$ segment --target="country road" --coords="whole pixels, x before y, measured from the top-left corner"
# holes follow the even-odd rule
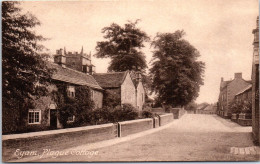
[[[163,129],[134,139],[130,139],[120,143],[95,149],[92,150],[97,154],[91,154],[78,155],[74,154],[65,155],[54,158],[44,158],[33,161],[38,162],[43,162],[50,161],[54,162],[85,161],[246,161],[244,160],[254,161],[259,160],[259,155],[254,155],[250,154],[246,155],[238,155],[230,153],[231,147],[247,147],[254,146],[251,137],[251,127],[242,127],[228,120],[223,119],[215,115],[186,114],[180,119],[175,121],[168,127]],[[74,150],[81,151],[89,145],[84,145],[74,148]]]

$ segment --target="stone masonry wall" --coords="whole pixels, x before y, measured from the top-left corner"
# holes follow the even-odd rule
[[[136,106],[136,95],[134,83],[133,83],[129,74],[128,72],[123,83],[121,86],[121,104],[123,104],[127,103],[132,104],[135,108]]]
[[[153,127],[153,119],[149,118],[145,119],[133,120],[129,121],[119,122],[120,137],[122,137],[132,134],[136,133],[150,129],[154,128]]]
[[[142,82],[139,82],[137,88],[137,93],[136,98],[137,108],[140,112],[141,111],[143,106],[145,102],[145,92]]]

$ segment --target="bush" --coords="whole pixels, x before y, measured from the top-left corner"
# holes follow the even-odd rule
[[[111,111],[110,113],[108,108],[100,108],[102,109],[97,109],[89,113],[88,117],[87,118],[87,122],[90,124],[94,125],[99,124],[103,124],[111,122]]]
[[[143,106],[143,110],[146,111],[152,111],[152,107],[147,104],[144,104]]]
[[[138,113],[136,109],[130,104],[124,104],[121,106],[117,106],[113,112],[111,113],[113,116],[113,120],[110,120],[114,122],[125,121],[130,120],[134,120],[138,118]]]
[[[144,110],[144,112],[143,110],[141,116],[142,114],[142,118],[153,118],[155,116],[152,112]]]
[[[88,124],[93,125],[109,123],[113,123],[122,121],[133,120],[138,118],[138,113],[134,107],[130,104],[124,104],[121,106],[116,106],[115,108],[109,107],[106,106],[100,109],[97,109],[93,111],[89,112],[89,113],[85,120]]]
[[[245,100],[243,101],[235,101],[231,103],[231,112],[234,113],[238,113],[236,114],[241,113],[246,113],[250,114],[252,111],[252,104],[250,100]]]
[[[241,113],[242,107],[243,106],[242,102],[238,101],[240,102],[234,101],[230,104],[231,113],[237,114]]]
[[[243,103],[243,107],[241,112],[243,113],[247,113],[248,114],[252,113],[252,105],[251,101],[244,101]]]

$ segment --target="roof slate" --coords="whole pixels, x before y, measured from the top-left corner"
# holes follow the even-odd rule
[[[48,67],[57,70],[53,72],[52,79],[69,83],[79,85],[84,85],[88,86],[92,88],[98,89],[102,89],[93,77],[94,76],[88,75],[86,74],[69,68],[63,67],[57,64],[50,62],[48,62],[47,65]]]
[[[124,81],[126,76],[128,72],[129,71],[124,71],[126,72],[121,72],[105,73],[94,73],[93,76],[99,85],[103,88],[117,88],[121,86]]]
[[[236,96],[245,92],[246,91],[251,89],[252,88],[252,84],[249,85],[241,90],[236,94]]]

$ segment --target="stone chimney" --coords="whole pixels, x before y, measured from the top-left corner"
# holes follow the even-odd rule
[[[242,79],[242,73],[235,73],[234,76],[235,79]]]
[[[223,76],[222,78],[221,76],[221,82],[225,81],[224,80]]]
[[[136,77],[138,82],[141,82],[142,78],[141,72],[137,72],[137,77]]]

